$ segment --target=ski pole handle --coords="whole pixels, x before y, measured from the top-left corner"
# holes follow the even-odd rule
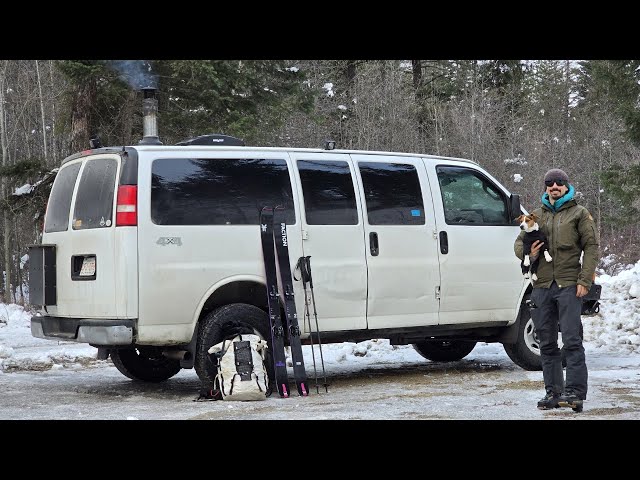
[[[310,260],[311,256],[308,256],[304,257],[305,261],[305,267],[306,273],[310,286],[311,289],[313,289],[313,284],[311,271]]]

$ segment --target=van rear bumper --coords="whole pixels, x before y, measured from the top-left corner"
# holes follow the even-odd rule
[[[56,317],[45,315],[33,315],[31,319],[31,332],[33,337],[54,340],[62,340],[79,342],[99,346],[124,345],[132,345],[134,327],[136,320],[132,319],[85,319]]]

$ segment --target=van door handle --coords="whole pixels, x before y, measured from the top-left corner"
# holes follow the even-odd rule
[[[440,250],[442,254],[447,254],[448,252],[448,236],[446,231],[440,231],[439,236]]]
[[[379,252],[378,236],[376,232],[370,232],[369,236],[370,246],[370,251],[372,256],[378,256]]]

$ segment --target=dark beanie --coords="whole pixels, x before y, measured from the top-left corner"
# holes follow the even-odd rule
[[[544,179],[545,182],[551,180],[563,180],[568,183],[569,179],[568,175],[564,171],[560,169],[554,168],[555,169],[551,169],[545,174]]]

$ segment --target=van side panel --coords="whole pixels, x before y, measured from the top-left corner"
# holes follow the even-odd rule
[[[165,161],[166,178],[154,181],[165,181],[172,173],[172,160],[196,159],[195,163],[202,165],[209,161],[224,163],[231,159],[249,160],[254,159],[270,159],[286,162],[288,154],[281,152],[265,152],[210,150],[161,152],[139,152],[138,199],[139,303],[138,342],[152,344],[177,344],[190,342],[200,314],[200,308],[215,285],[225,285],[229,280],[265,278],[259,224],[239,224],[230,219],[229,224],[176,224],[172,221],[162,225],[161,217],[165,209],[173,209],[173,217],[182,215],[189,216],[187,222],[198,221],[193,211],[175,211],[175,205],[194,192],[210,190],[224,191],[232,197],[238,194],[230,189],[230,184],[243,189],[250,182],[249,192],[261,188],[270,181],[258,176],[242,175],[242,168],[225,173],[227,179],[220,185],[221,176],[212,174],[207,178],[200,176],[186,180],[189,185],[174,182],[173,189],[188,188],[197,182],[199,190],[177,191],[174,198],[168,198],[165,208],[154,207],[155,223],[152,219],[152,170],[154,161]],[[287,226],[292,266],[302,253],[299,222]],[[202,206],[202,215],[208,215],[211,209]],[[238,211],[227,210],[231,219]],[[256,203],[255,214],[257,220],[260,209]]]
[[[115,302],[117,318],[138,318],[138,228],[134,226],[123,226],[115,228],[114,256],[115,269],[118,274],[118,280],[115,285]]]

